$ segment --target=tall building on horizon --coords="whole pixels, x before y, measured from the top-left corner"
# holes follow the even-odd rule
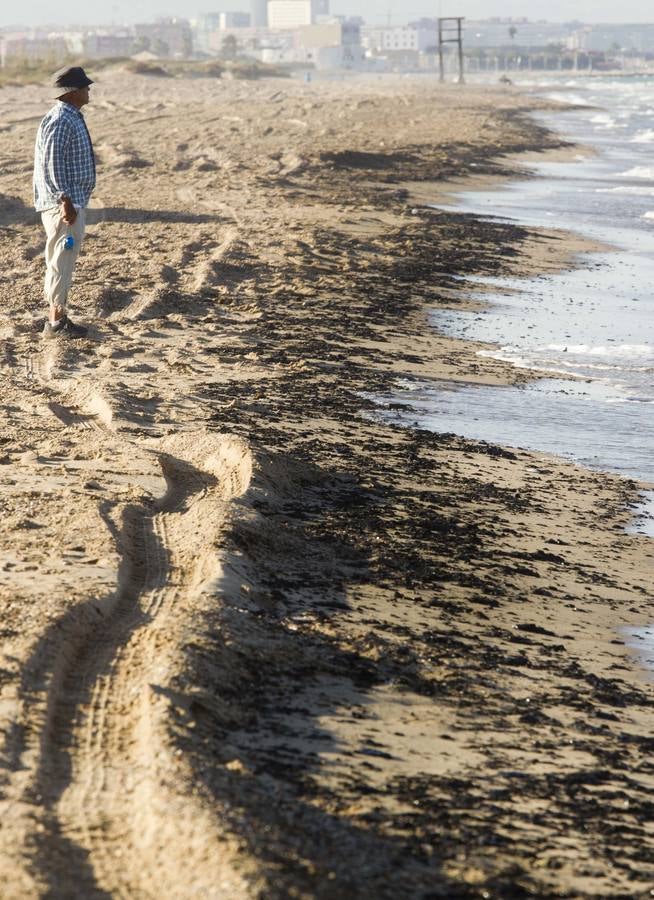
[[[311,25],[313,21],[313,0],[268,0],[268,22],[271,29],[291,30],[302,26]]]
[[[251,23],[252,27],[267,27],[268,23],[268,19],[267,0],[251,0]]]
[[[314,24],[318,18],[329,15],[329,0],[268,0],[267,8],[268,16],[268,26],[273,29],[292,29],[308,25]]]

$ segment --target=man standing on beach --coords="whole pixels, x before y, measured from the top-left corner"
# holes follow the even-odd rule
[[[93,146],[81,109],[89,100],[89,87],[92,83],[81,66],[71,66],[60,70],[53,77],[53,89],[57,102],[41,122],[36,139],[34,169],[34,199],[36,211],[40,212],[46,235],[46,270],[44,290],[45,298],[49,305],[49,315],[42,334],[47,337],[63,336],[77,338],[84,337],[89,329],[72,322],[67,313],[67,299],[72,280],[74,266],[80,251],[85,231],[86,209],[96,181],[96,170]]]

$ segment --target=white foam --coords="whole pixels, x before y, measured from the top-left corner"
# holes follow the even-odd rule
[[[533,359],[513,354],[509,352],[497,351],[483,351],[477,351],[476,355],[480,357],[490,358],[511,364],[515,369],[527,369],[538,372],[542,372],[551,375],[564,375],[569,378],[571,375],[575,375],[564,368],[558,368],[554,361],[550,364],[539,362]]]
[[[399,389],[406,391],[416,391],[420,389],[421,385],[415,381],[407,379],[401,378],[397,380],[397,385]]]
[[[620,365],[614,365],[595,363],[591,363],[585,360],[583,362],[572,359],[568,361],[560,357],[550,359],[546,357],[543,362],[550,365],[555,365],[571,372],[581,372],[585,373],[592,372],[608,373],[612,374],[616,373],[622,373],[626,370],[624,364]],[[641,371],[637,368],[636,371]]]
[[[616,194],[642,196],[654,196],[654,187],[650,188],[643,185],[621,185],[610,188],[599,188],[595,189],[595,193],[606,194]]]
[[[640,178],[650,180],[654,180],[654,166],[636,166],[624,172],[618,173],[617,177]]]
[[[639,533],[654,537],[654,491],[647,491],[642,494],[640,501],[634,515],[634,520],[632,524],[627,530],[631,533]]]
[[[590,119],[591,123],[599,127],[609,129],[615,128],[617,124],[615,120],[611,115],[605,114],[597,114]]]
[[[495,359],[499,361],[510,363],[517,368],[528,368],[534,366],[534,361],[526,357],[518,355],[510,348],[501,348],[501,350],[483,350],[477,351],[476,355],[480,357]]]
[[[572,93],[555,91],[548,94],[547,98],[557,101],[563,104],[568,104],[572,106],[588,106],[588,100],[586,97]]]
[[[648,220],[654,219],[654,211],[648,211],[641,216],[641,218],[646,219],[650,219]]]
[[[631,139],[631,143],[654,143],[654,129],[649,129],[639,132]]]
[[[542,349],[560,352],[566,352],[578,355],[601,356],[611,356],[634,357],[651,356],[654,354],[654,350],[651,346],[644,344],[624,344],[613,347],[609,346],[593,346],[585,344],[551,344]]]

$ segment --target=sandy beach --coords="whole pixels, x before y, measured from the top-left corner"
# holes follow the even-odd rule
[[[5,299],[0,317],[3,424],[0,436],[1,783],[0,874],[3,898],[398,898],[649,897],[654,886],[652,682],[619,629],[651,623],[653,541],[626,532],[640,485],[536,453],[382,423],[370,396],[390,391],[399,376],[511,385],[536,375],[478,354],[479,344],[441,337],[427,325],[430,309],[465,304],[459,276],[548,273],[569,265],[588,244],[561,231],[538,231],[428,206],[457,184],[501,179],[516,170],[516,153],[569,152],[563,142],[528,119],[543,102],[509,89],[442,86],[427,78],[385,78],[316,82],[146,77],[117,69],[101,73],[86,114],[98,155],[99,181],[71,298],[71,316],[91,325],[89,341],[42,341],[43,234],[31,204],[32,147],[37,124],[49,106],[47,88],[6,86],[0,93],[0,248]]]

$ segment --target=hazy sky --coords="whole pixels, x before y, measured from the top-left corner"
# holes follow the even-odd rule
[[[362,15],[370,23],[385,23],[390,15],[393,24],[403,24],[409,19],[440,14],[449,16],[460,15],[475,18],[485,18],[491,16],[525,16],[552,21],[566,21],[577,19],[589,22],[654,22],[654,4],[649,0],[622,0],[621,4],[606,0],[496,0],[331,0],[333,13]],[[193,16],[200,12],[249,10],[249,0],[144,0],[108,0],[100,3],[89,0],[67,0],[56,5],[48,0],[22,0],[18,3],[0,0],[0,25],[17,24],[36,25],[48,23],[67,24],[74,22],[94,24],[125,21],[129,22],[150,20],[157,15],[178,15]]]

